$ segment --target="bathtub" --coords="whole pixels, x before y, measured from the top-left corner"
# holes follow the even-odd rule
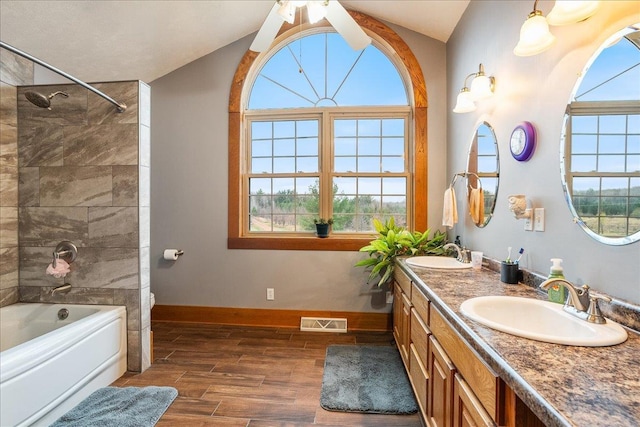
[[[0,426],[48,425],[65,413],[98,388],[109,385],[126,371],[127,354],[126,325],[126,307],[110,306],[59,304],[20,303],[0,308],[0,409]],[[58,313],[61,309],[68,309],[68,318],[59,321]]]

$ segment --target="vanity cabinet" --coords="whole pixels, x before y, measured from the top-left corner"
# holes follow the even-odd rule
[[[399,269],[394,272],[393,333],[411,382],[422,417],[428,427],[452,427],[490,426],[537,427],[543,425],[532,412],[464,340],[436,306],[431,303],[425,293]]]

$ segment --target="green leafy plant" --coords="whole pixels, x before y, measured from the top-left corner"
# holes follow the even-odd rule
[[[325,219],[323,218],[317,218],[313,220],[315,224],[325,224],[332,225],[334,221],[333,220],[332,218]]]
[[[429,239],[430,230],[428,229],[424,232],[415,231],[411,232],[395,224],[395,220],[392,216],[385,224],[376,219],[373,220],[378,237],[367,245],[361,248],[359,252],[369,252],[369,258],[357,262],[354,266],[370,268],[369,281],[378,280],[378,286],[384,285],[392,276],[397,257],[404,256],[431,255],[445,255],[443,247],[446,243],[446,234],[437,230],[433,237]]]

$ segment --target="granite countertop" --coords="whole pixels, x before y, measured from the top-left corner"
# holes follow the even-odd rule
[[[546,293],[523,284],[509,285],[501,282],[499,274],[484,267],[480,270],[439,270],[407,266],[402,260],[399,265],[425,294],[451,324],[479,355],[547,426],[640,426],[640,333],[627,328],[629,338],[622,344],[606,347],[582,347],[553,344],[526,339],[505,333],[483,326],[460,313],[460,304],[469,298],[491,295],[519,296],[546,300]]]

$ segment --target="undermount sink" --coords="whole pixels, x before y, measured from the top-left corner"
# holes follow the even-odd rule
[[[615,345],[624,342],[627,338],[627,332],[619,324],[607,319],[606,324],[594,324],[578,318],[564,311],[563,305],[547,301],[519,297],[499,296],[487,296],[468,299],[463,302],[460,308],[461,312],[468,317],[488,327],[514,335],[545,342],[565,345],[594,347]]]
[[[471,263],[463,263],[452,257],[438,256],[417,256],[405,259],[407,264],[413,266],[440,269],[467,269],[472,267]]]

